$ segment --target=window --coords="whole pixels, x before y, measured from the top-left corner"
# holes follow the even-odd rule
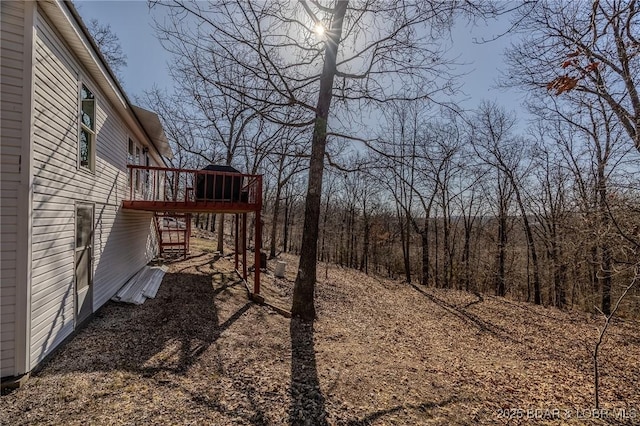
[[[136,169],[135,177],[136,181],[136,190],[140,191],[140,185],[141,181],[140,176],[140,169]],[[135,160],[134,164],[136,165],[140,165],[140,150],[139,146],[136,146],[135,151]]]
[[[134,152],[134,143],[132,139],[129,139],[128,142],[128,150],[127,163],[129,164],[133,164]]]
[[[139,166],[149,166],[150,162],[149,163],[148,149],[143,147],[139,144],[130,138],[128,140],[128,145],[127,164]],[[136,191],[148,190],[150,175],[147,169],[135,169],[130,175],[133,180],[133,186]]]
[[[95,126],[96,104],[95,98],[92,92],[83,84],[81,87],[80,99],[81,97],[81,115],[80,126],[79,149],[79,161],[80,167],[93,171],[94,167],[95,139]]]

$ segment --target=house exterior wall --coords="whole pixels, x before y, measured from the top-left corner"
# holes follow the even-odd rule
[[[12,2],[0,2],[2,28],[0,68],[2,82],[1,101],[2,126],[0,152],[0,219],[1,223],[0,238],[0,357],[0,371],[3,377],[15,370],[15,342],[17,274],[17,202],[20,179],[20,167],[22,116],[22,69],[24,57],[24,9],[21,4]]]
[[[31,81],[32,5],[21,1],[1,1],[0,6],[1,23],[0,76],[2,82],[0,97],[1,101],[0,184],[0,377],[24,373],[26,369],[26,340],[27,304],[29,195],[25,183],[29,181],[30,149],[29,139],[30,127],[30,111]]]
[[[137,140],[96,83],[71,52],[43,12],[36,13],[35,38],[33,117],[33,197],[31,286],[30,361],[32,367],[36,365],[76,328],[75,315],[74,251],[75,247],[75,207],[78,202],[94,204],[93,269],[93,307],[94,311],[106,302],[123,284],[156,254],[151,213],[122,211],[121,205],[123,198],[128,194],[127,151],[129,138]],[[83,83],[95,94],[96,108],[95,170],[90,172],[78,166],[79,112],[79,90]]]

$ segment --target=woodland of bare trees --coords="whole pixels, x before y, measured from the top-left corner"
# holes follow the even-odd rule
[[[607,316],[624,290],[629,292],[618,308],[618,314],[635,315],[640,311],[640,288],[627,286],[637,276],[640,253],[640,104],[637,85],[640,74],[639,9],[637,2],[595,1],[590,9],[579,2],[524,2],[507,11],[490,2],[234,2],[152,2],[152,10],[163,10],[156,29],[166,48],[175,56],[171,68],[177,89],[174,94],[156,90],[146,94],[145,101],[160,113],[176,152],[176,167],[201,167],[209,163],[229,164],[251,173],[263,173],[265,178],[264,243],[271,258],[284,251],[301,255],[292,312],[307,319],[314,318],[313,295],[318,263],[327,262],[424,285],[497,295],[567,309],[600,310]],[[518,40],[507,52],[508,70],[501,84],[522,89],[533,119],[526,123],[502,107],[499,101],[482,101],[473,111],[463,111],[450,101],[458,86],[442,44],[455,20],[485,19],[510,12]],[[198,226],[224,230],[224,220],[198,217]]]

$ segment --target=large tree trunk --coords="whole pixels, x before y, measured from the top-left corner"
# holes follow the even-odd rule
[[[314,302],[314,297],[317,267],[317,246],[324,163],[326,144],[327,121],[331,104],[333,84],[336,71],[336,60],[338,48],[342,33],[343,21],[347,9],[348,1],[337,1],[331,25],[325,45],[325,55],[323,71],[321,76],[315,123],[312,140],[312,146],[305,211],[300,260],[293,293],[292,314],[305,320],[314,320],[316,316]]]

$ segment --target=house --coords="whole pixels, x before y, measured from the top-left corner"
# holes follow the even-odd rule
[[[260,302],[260,262],[262,191],[262,176],[244,174],[213,165],[202,171],[167,168],[163,158],[172,158],[172,152],[158,117],[152,112],[132,105],[108,66],[71,3],[59,0],[21,1],[1,1],[0,56],[1,97],[0,194],[0,370],[3,386],[13,386],[32,371],[149,262],[164,245],[188,244],[189,225],[177,230],[184,234],[181,243],[165,242],[167,217],[181,215],[189,223],[189,214],[196,212],[235,214],[235,268],[247,280],[247,213],[255,213],[254,285],[251,297]],[[242,254],[242,271],[238,266]]]
[[[123,284],[151,260],[158,250],[153,211],[122,208],[123,201],[149,189],[148,173],[127,168],[132,164],[150,169],[165,166],[163,156],[169,158],[172,153],[157,116],[149,111],[133,106],[96,47],[73,5],[63,1],[3,1],[1,6],[1,191],[0,370],[3,381],[18,378],[30,372],[100,307],[108,301]]]

